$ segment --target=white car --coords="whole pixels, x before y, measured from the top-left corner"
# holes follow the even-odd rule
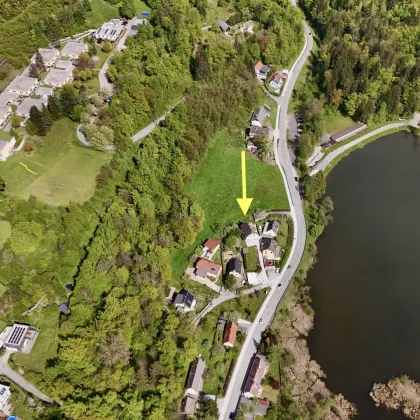
[[[263,323],[264,319],[265,318],[261,318],[259,322],[260,324]]]

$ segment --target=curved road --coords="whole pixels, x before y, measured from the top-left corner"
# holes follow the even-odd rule
[[[409,124],[416,126],[416,118],[415,120],[400,122],[402,123],[395,123],[389,124],[379,128],[356,139],[338,148],[326,156],[316,164],[313,168],[310,173],[311,176],[315,175],[317,172],[325,170],[332,161],[339,156],[344,152],[349,149],[356,145],[365,141],[371,137],[381,133],[388,130],[400,127],[411,125]]]
[[[306,225],[297,182],[295,180],[296,172],[291,163],[287,143],[287,116],[288,104],[297,78],[313,47],[313,41],[309,26],[304,21],[305,39],[305,46],[289,73],[289,77],[285,85],[281,97],[272,97],[278,104],[275,137],[275,157],[286,186],[286,190],[290,204],[291,212],[294,223],[294,239],[291,251],[285,267],[290,265],[292,269],[284,269],[279,275],[266,299],[249,331],[233,372],[225,398],[221,401],[219,407],[220,413],[219,420],[229,419],[230,413],[235,412],[241,393],[242,386],[250,363],[257,349],[263,331],[269,326],[278,305],[293,277],[302,257],[304,251],[306,238]]]

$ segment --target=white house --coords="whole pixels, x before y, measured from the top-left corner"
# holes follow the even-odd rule
[[[253,33],[254,31],[253,32],[254,25],[252,21],[248,21],[242,24],[238,27],[238,31],[243,32]]]
[[[248,241],[258,240],[259,236],[257,231],[254,225],[252,225],[249,223],[242,223],[240,226],[241,236],[243,240],[247,242]]]
[[[5,90],[23,96],[27,97],[31,95],[38,86],[39,84],[38,79],[24,76],[17,76],[8,86]]]
[[[20,94],[7,91],[5,91],[0,94],[0,107],[8,105],[18,105],[17,99],[19,98],[19,95]]]
[[[47,100],[48,98],[48,96],[52,96],[54,91],[53,88],[43,87],[38,87],[35,92],[35,96],[36,95],[42,98],[40,99]]]
[[[46,85],[50,85],[57,89],[61,88],[63,85],[71,83],[73,81],[73,77],[72,70],[64,70],[53,68],[54,69],[50,69],[48,73],[44,79],[42,83]]]
[[[16,142],[16,140],[14,137],[9,141],[0,140],[0,161],[6,161],[7,158],[12,154],[13,148]]]
[[[4,406],[6,406],[8,402],[11,395],[10,387],[2,384],[0,384],[0,410],[3,410]]]
[[[71,59],[75,59],[79,58],[80,54],[83,52],[87,52],[88,50],[88,45],[82,42],[69,41],[64,47],[61,51],[61,56],[65,56],[71,58]]]
[[[73,67],[73,63],[69,60],[63,60],[59,59],[55,64],[55,68],[59,69],[68,70],[72,70],[74,66]]]
[[[225,22],[219,19],[216,21],[221,31],[226,35],[230,35],[231,33],[231,29],[230,25],[229,25]]]
[[[46,103],[46,101],[41,99],[27,98],[25,98],[23,102],[18,106],[15,112],[16,114],[17,115],[25,117],[29,117],[30,109],[33,106],[37,107],[40,111],[42,109],[42,105]]]
[[[10,116],[12,112],[12,110],[10,106],[8,105],[4,106],[0,106],[0,127],[7,121]]]
[[[103,24],[94,34],[94,38],[99,42],[104,41],[109,41],[113,43],[117,40],[122,33],[124,29],[124,25],[123,25],[121,20],[117,19],[112,19],[112,20]]]
[[[269,117],[269,114],[265,111],[263,107],[261,107],[254,111],[251,118],[251,126],[262,127],[265,120],[266,119]]]
[[[54,48],[48,49],[50,48],[39,48],[39,52],[41,56],[44,65],[48,68],[53,66],[58,59],[60,54],[58,50]],[[36,62],[36,55],[35,55],[31,58],[31,62],[34,63]]]
[[[263,230],[263,236],[265,236],[275,238],[277,235],[279,227],[279,221],[277,220],[272,220],[274,221],[269,221],[265,223]]]

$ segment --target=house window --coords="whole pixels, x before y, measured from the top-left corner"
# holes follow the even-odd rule
[[[212,266],[211,271],[215,271],[215,268],[213,267]]]

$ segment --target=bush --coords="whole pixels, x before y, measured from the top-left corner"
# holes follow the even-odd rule
[[[106,42],[103,42],[102,46],[102,50],[103,52],[108,53],[112,50],[112,46],[110,42],[108,41],[104,41]]]

